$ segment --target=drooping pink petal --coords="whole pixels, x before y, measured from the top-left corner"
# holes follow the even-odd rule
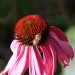
[[[45,43],[45,45],[41,46],[42,51],[43,49],[43,54],[44,64],[46,72],[46,75],[54,75],[54,73],[56,69],[56,54],[54,50],[52,44],[51,46],[50,42],[46,42],[48,43]]]
[[[30,49],[29,54],[29,71],[30,75],[44,75],[44,73],[43,62],[40,54],[37,48],[32,46]]]
[[[51,52],[53,61],[53,64],[52,75],[54,75],[54,73],[56,70],[56,66],[57,62],[56,55],[54,48],[50,42],[49,48],[50,47]]]
[[[57,57],[58,61],[67,61],[68,63],[65,65],[68,65],[69,64],[70,60],[70,59],[61,49],[57,43],[53,38],[51,41],[54,48],[57,54]],[[63,63],[64,63],[65,62],[63,62]]]
[[[5,75],[3,74],[7,75],[10,68],[14,62],[16,58],[16,54],[12,55],[12,56],[9,61],[7,65],[4,70],[0,73],[0,75]]]
[[[11,75],[23,75],[27,69],[28,67],[28,61],[29,57],[28,59],[29,54],[29,50],[27,46],[22,45],[20,51],[21,49],[20,55],[19,53],[14,63],[9,70],[8,74]]]
[[[70,56],[72,60],[73,59],[74,55],[73,49],[69,43],[70,42],[66,42],[61,40],[57,37],[55,33],[51,32],[52,37],[57,41],[61,48],[63,52],[67,54],[68,56],[69,54],[69,58]]]
[[[17,41],[19,40],[13,40],[10,46],[10,48],[13,53],[16,53],[19,47],[21,44],[22,43]],[[16,51],[16,52],[15,52],[15,51]]]
[[[68,42],[60,40],[54,32],[52,32],[51,31],[50,36],[52,39],[50,39],[50,40],[54,46],[57,52],[58,58],[59,59],[61,59],[63,61],[64,65],[64,66],[69,65],[70,59],[73,59],[74,55],[73,49],[72,48]]]
[[[14,63],[16,59],[17,55],[17,51],[20,46],[20,42],[19,44],[18,41],[17,40],[13,40],[13,42],[12,42],[10,47],[13,53],[13,54],[10,59],[7,65],[1,74],[7,73],[5,74],[7,74],[10,68]],[[18,44],[16,44],[17,42]]]
[[[68,41],[67,36],[65,35],[63,31],[58,28],[54,26],[50,26],[50,31],[54,32],[60,40],[64,41]]]
[[[29,74],[32,75],[36,75],[35,67],[34,63],[34,59],[32,57],[34,56],[30,53],[32,52],[30,50],[29,57]]]
[[[41,46],[41,48],[43,51],[43,61],[46,72],[46,75],[52,75],[53,63],[52,57],[50,52],[49,49],[50,51],[49,47],[45,46]]]

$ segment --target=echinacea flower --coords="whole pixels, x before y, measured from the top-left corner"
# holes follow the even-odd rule
[[[24,75],[27,69],[29,68],[29,75],[54,75],[54,73],[56,69],[57,64],[58,62],[62,62],[64,66],[70,65],[69,64],[72,59],[73,59],[74,55],[73,49],[72,48],[68,41],[67,37],[66,36],[63,31],[62,31],[58,28],[53,26],[49,26],[47,22],[41,17],[38,15],[30,15],[28,16],[27,16],[23,18],[16,24],[15,28],[14,32],[15,30],[15,38],[11,44],[11,46],[10,47],[13,53],[13,54],[4,70],[1,74],[2,75]]]

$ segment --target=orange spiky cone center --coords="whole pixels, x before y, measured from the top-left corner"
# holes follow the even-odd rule
[[[15,36],[17,36],[17,40],[18,39],[24,43],[27,44],[32,43],[30,42],[34,39],[35,35],[39,34],[37,33],[44,34],[45,32],[45,35],[48,30],[48,24],[43,20],[44,19],[37,15],[30,15],[28,16],[27,16],[23,18],[19,21],[18,22],[15,27]]]

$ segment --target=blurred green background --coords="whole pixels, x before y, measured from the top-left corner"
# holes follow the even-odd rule
[[[69,38],[69,40],[75,51],[75,33],[74,35],[75,31],[75,0],[0,0],[0,71],[2,70],[8,61],[12,54],[11,50],[10,49],[10,44],[13,39],[14,33],[14,26],[18,20],[27,15],[34,14],[36,14],[40,15],[45,19],[46,19],[50,26],[51,25],[56,26],[60,28],[66,33]],[[74,59],[71,64],[71,66],[67,69],[66,67],[63,71],[63,69],[59,63],[58,66],[60,67],[58,67],[56,72],[55,75],[74,75],[75,73],[74,71],[75,69],[74,65],[75,66],[74,62],[75,64],[75,59]]]

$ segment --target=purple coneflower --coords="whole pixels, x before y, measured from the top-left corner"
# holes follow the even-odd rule
[[[27,16],[23,18],[19,21],[18,22],[15,27],[15,38],[11,44],[11,46],[10,47],[13,53],[13,54],[4,70],[1,74],[2,75],[23,75],[25,74],[27,69],[29,68],[29,75],[54,75],[54,73],[56,69],[57,63],[61,61],[65,67],[66,66],[69,65],[71,59],[72,60],[74,56],[73,48],[72,50],[72,48],[68,41],[67,37],[66,36],[63,31],[62,31],[58,28],[53,26],[49,26],[47,22],[41,17],[38,15],[30,15],[28,16]]]

